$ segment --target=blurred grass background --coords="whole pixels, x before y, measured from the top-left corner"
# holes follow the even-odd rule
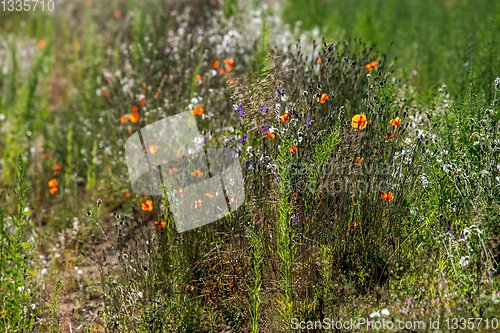
[[[360,37],[364,42],[375,44],[379,52],[398,58],[398,66],[405,69],[404,74],[425,98],[443,84],[447,85],[451,94],[457,96],[464,93],[469,81],[470,68],[474,65],[478,76],[478,90],[485,94],[488,101],[492,99],[492,83],[500,68],[500,2],[492,0],[284,0],[282,17],[290,24],[300,21],[302,30],[319,29],[320,35],[337,40]]]

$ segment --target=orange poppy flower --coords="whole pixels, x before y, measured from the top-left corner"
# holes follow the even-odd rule
[[[202,203],[202,200],[196,200],[194,201],[195,205],[195,209],[197,207],[201,207]]]
[[[221,63],[217,60],[213,63],[212,67],[215,69],[218,69],[220,64]]]
[[[237,196],[234,194],[232,194],[231,198],[231,202],[237,202]]]
[[[327,94],[322,94],[321,99],[319,99],[318,97],[317,102],[321,102],[319,103],[324,104],[328,98],[329,98]]]
[[[369,71],[373,70],[378,64],[379,63],[375,61],[373,62],[368,64],[364,67]]]
[[[191,176],[196,177],[201,177],[203,176],[203,172],[201,172],[201,171],[197,169],[190,173]]]
[[[360,129],[364,129],[367,125],[367,117],[363,114],[356,114],[352,119],[352,127]]]
[[[137,123],[137,122],[139,119],[139,114],[135,112],[133,112],[129,117],[130,121],[134,122],[132,123]]]
[[[130,134],[132,134],[132,132],[131,128],[127,128],[127,132]]]
[[[193,291],[194,290],[194,286],[191,286],[187,285],[186,288],[186,290],[190,290]]]
[[[121,12],[119,10],[115,10],[117,11],[114,11],[114,16],[116,19],[120,19],[122,16]]]
[[[233,68],[234,65],[234,61],[231,59],[225,59],[224,62],[225,65],[226,63],[226,73],[230,72]]]
[[[364,159],[365,158],[356,157],[355,161],[354,162],[354,163],[359,164],[363,163]]]
[[[55,194],[58,190],[58,188],[56,187],[51,187],[53,188],[49,188],[51,189],[49,190],[51,194]]]
[[[322,62],[321,58],[318,58],[317,61],[318,64],[322,64]]]
[[[148,86],[144,83],[143,82],[142,87],[143,92],[145,92],[147,87]]]
[[[231,79],[233,78],[229,79],[226,83],[226,85],[230,87],[231,86],[232,86],[236,83],[235,79]]]
[[[130,196],[129,192],[128,194],[127,192],[125,195],[125,198],[129,198]]]
[[[110,97],[110,93],[108,91],[104,91],[103,94],[104,98],[106,99]]]
[[[52,188],[52,187],[56,187],[58,184],[57,180],[55,178],[53,179],[48,182],[48,186]]]
[[[201,81],[201,79],[202,79],[200,75],[196,75],[196,81]]]
[[[180,195],[183,195],[184,193],[182,189],[178,189],[180,190],[178,191]]]
[[[391,192],[385,192],[381,194],[381,196],[382,200],[386,201],[390,201],[393,200],[393,193]]]
[[[53,173],[54,176],[58,174],[57,173],[61,170],[61,168],[58,164],[57,166],[56,164],[55,169]]]
[[[153,209],[153,205],[152,200],[147,200],[146,203],[141,203],[141,206],[142,210],[147,211],[152,211]]]
[[[202,115],[202,114],[204,110],[202,107],[197,107],[199,106],[195,107],[193,111],[193,115]]]
[[[220,69],[218,73],[221,75],[225,74],[225,73],[224,69]]]
[[[133,105],[131,109],[133,113],[134,112],[138,112],[139,109],[138,108],[136,105]]]
[[[143,98],[140,98],[139,101],[142,106],[144,106],[146,102],[147,101]]]
[[[288,148],[289,152],[294,153],[296,153],[297,149],[297,147],[293,146],[294,147],[290,147],[289,150]]]
[[[166,222],[164,221],[160,221],[162,222],[155,221],[155,228],[161,227],[164,228],[166,227]]]
[[[174,173],[178,171],[177,168],[169,168],[168,171],[169,169],[169,173]]]
[[[390,135],[386,136],[385,139],[386,140],[388,140],[392,138],[394,134],[394,132],[391,132]]]
[[[269,138],[270,138],[274,140],[275,139],[275,135],[273,133],[269,132],[267,132],[268,139]]]
[[[280,122],[285,122],[288,118],[289,120],[289,114],[287,113],[283,114],[285,115],[280,116]]]
[[[215,197],[209,193],[206,193],[205,196],[211,199]]]
[[[395,117],[397,118],[391,119],[390,124],[395,127],[399,126],[401,124],[401,120],[400,117]]]
[[[40,40],[38,44],[40,48],[45,48],[47,44],[44,40]]]
[[[156,92],[155,95],[155,97],[159,97],[160,93],[158,92]]]
[[[120,119],[121,123],[127,123],[129,119],[124,115],[122,115]]]
[[[149,150],[149,151],[153,156],[157,151],[157,149],[155,145],[150,145]]]

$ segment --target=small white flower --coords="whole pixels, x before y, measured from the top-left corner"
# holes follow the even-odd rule
[[[376,311],[374,311],[371,315],[370,313],[370,318],[376,318],[380,317],[380,313]]]
[[[35,304],[31,304],[32,311],[33,310],[37,307],[36,306]]]
[[[469,259],[468,261],[469,257],[467,256],[463,256],[462,258],[461,256],[459,263],[461,267],[464,267],[468,265],[469,263]]]
[[[43,275],[47,275],[48,273],[47,269],[43,268],[45,269],[42,269],[41,274]]]
[[[141,299],[143,297],[143,293],[142,292],[138,292],[138,295]]]
[[[77,272],[78,275],[82,275],[83,273],[83,272],[80,268]]]
[[[390,314],[389,310],[386,308],[384,308],[381,312],[381,314],[385,316],[389,316]]]

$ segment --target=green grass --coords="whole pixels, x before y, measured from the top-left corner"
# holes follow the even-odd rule
[[[350,38],[359,38],[368,43],[375,45],[379,51],[388,55],[390,59],[398,57],[398,66],[403,72],[403,76],[422,93],[422,97],[427,99],[429,94],[433,94],[438,87],[445,83],[454,97],[466,92],[469,70],[475,65],[478,76],[478,88],[480,93],[485,94],[488,101],[492,101],[492,84],[495,74],[499,72],[500,50],[493,45],[498,45],[500,36],[500,5],[497,1],[485,0],[476,1],[472,0],[406,0],[402,1],[362,0],[345,1],[341,0],[324,0],[302,1],[284,1],[283,16],[289,24],[293,24],[298,21],[302,22],[301,28],[308,30],[317,28],[329,39],[340,40]]]

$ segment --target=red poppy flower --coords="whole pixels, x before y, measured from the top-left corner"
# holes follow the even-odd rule
[[[195,169],[197,170],[195,170],[189,174],[192,176],[195,177],[201,177],[203,176],[203,172],[200,172],[202,171]]]
[[[391,192],[385,192],[381,194],[381,196],[382,200],[386,201],[390,201],[393,200],[393,193]]]
[[[152,200],[147,200],[146,203],[141,203],[141,206],[142,210],[147,211],[152,211],[153,209],[153,205]]]
[[[354,127],[360,129],[364,129],[367,125],[367,117],[363,114],[356,114],[352,119],[352,124],[351,122],[352,127]]]
[[[289,148],[289,152],[294,153],[296,153],[297,149],[298,148],[294,146]]]
[[[289,114],[287,113],[283,114],[285,115],[280,116],[280,122],[285,122],[288,118],[289,120]]]
[[[212,67],[215,69],[218,69],[220,64],[221,63],[217,60],[213,63]]]
[[[321,99],[319,99],[318,97],[317,102],[321,102],[319,103],[324,104],[328,98],[329,98],[327,94],[322,94]]]
[[[135,112],[133,112],[129,117],[130,121],[134,123],[137,123],[139,119],[139,114]]]
[[[401,120],[400,117],[395,117],[397,118],[391,119],[390,124],[395,127],[399,126],[401,124]]]
[[[364,67],[369,71],[373,70],[378,64],[379,63],[375,61],[373,62],[368,64]]]
[[[202,115],[202,114],[204,110],[202,107],[196,106],[198,107],[195,107],[193,111],[193,115]]]

